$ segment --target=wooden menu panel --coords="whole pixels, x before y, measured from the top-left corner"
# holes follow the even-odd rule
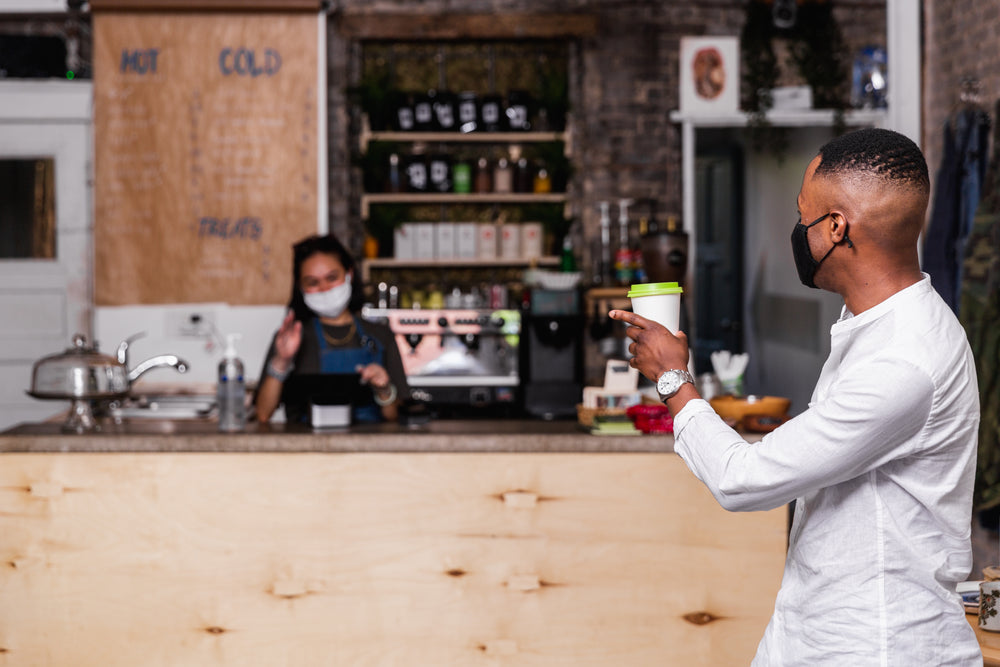
[[[95,300],[98,305],[216,302],[247,305],[284,303],[289,298],[292,243],[317,230],[318,70],[318,14],[106,13],[94,14],[95,232]]]

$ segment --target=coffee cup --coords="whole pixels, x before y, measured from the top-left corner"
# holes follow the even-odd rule
[[[981,629],[996,632],[1000,632],[1000,581],[984,581],[979,584],[980,591],[979,602],[978,625]]]
[[[643,317],[657,322],[676,335],[679,329],[680,307],[680,296],[684,292],[677,282],[666,282],[662,283],[648,283],[632,285],[627,295],[631,300],[633,312]]]

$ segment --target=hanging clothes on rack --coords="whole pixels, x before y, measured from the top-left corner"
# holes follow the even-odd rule
[[[988,158],[989,134],[991,123],[989,115],[982,109],[979,100],[979,82],[974,79],[963,80],[959,107],[952,113],[944,127],[943,157],[936,179],[930,224],[924,243],[923,270],[931,276],[932,284],[954,312],[959,313],[963,266],[966,242],[971,230],[975,213],[978,206]]]
[[[981,415],[974,506],[979,511],[1000,507],[1000,132],[994,130],[993,153],[982,189],[982,199],[974,217],[971,231],[966,243],[961,296],[960,320],[965,329],[975,358],[980,394],[980,409]],[[1000,113],[1000,99],[995,106],[996,113]]]

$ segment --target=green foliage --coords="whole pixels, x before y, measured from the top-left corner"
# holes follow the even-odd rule
[[[372,130],[377,131],[384,130],[389,127],[389,121],[394,105],[394,97],[397,93],[392,84],[392,77],[388,69],[372,69],[364,74],[361,80],[356,86],[352,86],[347,89],[348,97],[351,102],[359,107],[368,115]]]
[[[389,167],[389,156],[394,153],[401,155],[401,146],[398,142],[376,141],[369,141],[365,154],[352,154],[352,160],[355,165],[361,168],[363,180],[364,190],[368,192],[382,192],[387,190],[387,178]],[[400,170],[403,168],[401,163]]]
[[[799,0],[795,25],[786,29],[775,27],[772,15],[772,4],[764,0],[750,0],[746,9],[746,19],[741,35],[741,51],[743,67],[742,104],[750,114],[751,145],[758,151],[768,148],[780,157],[787,148],[788,142],[784,132],[769,123],[765,114],[772,106],[771,91],[779,80],[780,66],[773,47],[774,39],[782,39],[788,43],[791,63],[811,89],[815,108],[836,109],[835,130],[838,134],[844,131],[843,111],[849,104],[849,81],[846,48],[840,29],[832,13],[832,3],[822,0]]]

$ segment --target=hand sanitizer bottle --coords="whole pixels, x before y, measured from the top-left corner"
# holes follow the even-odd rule
[[[217,401],[219,416],[219,430],[225,432],[242,431],[246,425],[244,367],[236,352],[235,343],[241,336],[237,334],[228,334],[226,338],[227,344],[223,358],[218,367]]]

